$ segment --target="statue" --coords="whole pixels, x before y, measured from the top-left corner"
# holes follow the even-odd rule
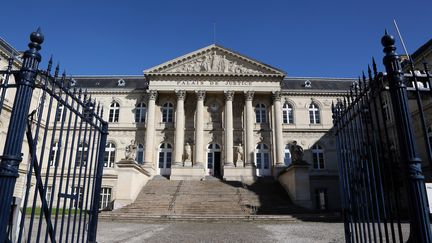
[[[244,161],[243,162],[243,157],[244,153],[243,148],[240,142],[237,147],[236,145],[236,155],[237,153],[236,164],[237,166],[241,166],[242,165]]]
[[[192,153],[190,144],[187,142],[185,145],[185,162],[191,162],[191,157]]]
[[[297,141],[293,141],[290,147],[290,151],[292,160],[293,165],[294,164],[298,163],[303,162],[303,154],[304,156],[303,148],[299,145],[297,145]]]
[[[131,140],[131,142],[127,147],[126,145],[125,154],[125,159],[127,160],[131,160],[135,161],[136,152],[137,146],[135,140]]]

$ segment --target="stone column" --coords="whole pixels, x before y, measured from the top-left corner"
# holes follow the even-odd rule
[[[246,117],[246,139],[245,160],[245,166],[249,166],[253,165],[254,161],[254,138],[253,134],[254,126],[254,111],[252,103],[253,99],[254,93],[253,91],[246,91],[245,94]]]
[[[234,146],[233,143],[233,109],[232,104],[234,96],[234,91],[225,91],[224,93],[226,98],[225,109],[225,149],[224,147],[225,153],[225,166],[233,166],[234,164],[233,151]]]
[[[276,162],[276,166],[284,166],[284,147],[283,140],[282,119],[281,98],[281,92],[276,90],[273,94],[274,117],[275,123],[274,121],[273,133],[275,137],[276,154],[275,158]]]
[[[195,124],[195,161],[194,166],[201,167],[204,165],[204,160],[203,156],[204,144],[203,145],[204,136],[203,138],[204,132],[204,107],[205,91],[196,91],[197,97],[196,119]]]
[[[156,105],[155,103],[157,98],[158,92],[155,90],[149,90],[148,93],[148,107],[147,120],[145,150],[144,161],[143,166],[146,167],[153,167],[155,163],[153,159],[154,149],[155,127],[155,113]]]
[[[174,157],[174,161],[173,165],[176,166],[181,166],[182,164],[182,160],[184,148],[184,139],[185,121],[184,106],[184,102],[186,95],[186,91],[182,90],[178,90],[177,92],[176,90],[177,100],[176,116],[175,125],[175,142]]]

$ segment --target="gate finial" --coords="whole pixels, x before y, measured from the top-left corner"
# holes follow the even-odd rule
[[[31,48],[35,48],[36,50],[40,50],[41,48],[41,46],[39,46],[43,43],[44,39],[44,36],[41,31],[41,29],[39,26],[35,33],[33,31],[30,35],[31,44],[30,42],[28,45]]]

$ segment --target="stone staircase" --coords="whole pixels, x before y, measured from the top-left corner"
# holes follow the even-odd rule
[[[272,179],[264,179],[249,183],[233,182],[229,182],[218,180],[190,181],[180,181],[153,179],[145,185],[135,201],[131,204],[119,209],[109,212],[103,212],[100,216],[101,219],[124,220],[156,219],[165,218],[169,219],[176,218],[223,218],[249,218],[258,215],[286,215],[304,213],[308,211],[300,207],[293,205],[286,192],[278,182]]]

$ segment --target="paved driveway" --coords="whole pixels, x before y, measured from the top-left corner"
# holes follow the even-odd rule
[[[297,243],[314,242],[344,242],[343,227],[343,223],[311,223],[307,222],[295,223],[261,223],[239,222],[181,222],[159,223],[137,223],[113,222],[103,221],[99,223],[98,242],[202,242],[293,242]]]

